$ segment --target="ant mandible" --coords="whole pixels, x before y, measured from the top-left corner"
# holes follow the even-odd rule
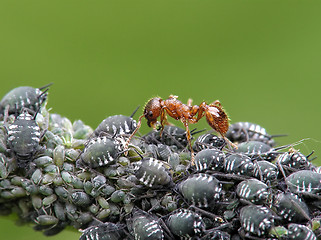
[[[183,123],[186,129],[186,135],[191,152],[191,164],[194,165],[194,156],[193,149],[191,143],[191,134],[189,128],[189,123],[193,124],[198,122],[201,118],[205,116],[208,123],[213,129],[217,132],[230,144],[234,147],[237,147],[228,140],[225,136],[229,126],[229,120],[227,115],[224,111],[219,101],[217,100],[210,104],[203,102],[199,105],[192,106],[192,99],[189,99],[187,105],[182,103],[181,101],[177,100],[178,96],[170,95],[168,99],[164,100],[160,97],[156,97],[149,100],[145,106],[144,112],[139,118],[136,129],[134,131],[129,137],[126,143],[126,148],[128,148],[129,143],[141,125],[142,118],[146,117],[148,126],[156,129],[156,125],[158,117],[160,117],[160,121],[161,127],[160,136],[162,133],[165,125],[171,124],[167,120],[167,114],[174,119],[179,120]]]

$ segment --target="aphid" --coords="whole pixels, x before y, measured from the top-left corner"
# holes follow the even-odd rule
[[[150,144],[145,146],[145,151],[146,153],[150,153],[151,156],[160,160],[162,160],[167,161],[170,156],[172,155],[172,151],[170,147],[166,145],[162,144],[156,144],[158,145]]]
[[[195,166],[197,171],[210,170],[214,170],[218,171],[222,169],[224,165],[225,158],[225,154],[221,151],[216,149],[203,149],[195,155]]]
[[[151,239],[156,240],[163,240],[164,238],[164,233],[158,220],[153,216],[144,211],[136,209],[134,210],[133,211],[132,218],[128,220],[128,228],[131,229],[134,236],[135,240],[147,240]]]
[[[298,194],[302,194],[306,196],[316,197],[320,194],[321,190],[321,174],[310,170],[301,170],[296,172],[295,172],[288,176],[285,180],[286,185],[287,185],[291,192]]]
[[[101,122],[95,130],[94,132],[95,136],[100,136],[102,132],[103,133],[107,133],[111,135],[112,136],[119,134],[123,135],[124,134],[130,134],[136,129],[137,125],[135,120],[134,120],[131,115],[130,117],[122,115],[114,115],[108,117]]]
[[[311,229],[304,225],[292,223],[288,225],[288,232],[287,239],[304,240],[317,240],[317,238]]]
[[[180,192],[186,200],[196,206],[201,207],[206,207],[210,206],[213,201],[217,200],[221,197],[222,193],[222,185],[219,180],[212,176],[208,174],[199,173],[193,175],[189,177],[185,180],[178,184],[178,188]]]
[[[50,215],[39,215],[35,220],[36,223],[40,225],[53,225],[57,224],[59,220],[55,217]]]
[[[194,237],[195,236],[199,236],[204,232],[205,228],[205,224],[202,219],[202,217],[198,214],[189,210],[185,209],[180,209],[176,212],[171,214],[168,219],[167,221],[167,225],[171,232],[175,235],[183,239],[190,239]]]
[[[80,191],[75,191],[70,195],[70,199],[72,203],[76,205],[76,206],[85,207],[90,205],[92,201],[92,199],[89,195],[84,192]]]
[[[143,136],[143,138],[147,144],[154,144],[156,145],[160,143],[163,144],[170,146],[176,146],[179,150],[184,149],[188,145],[188,141],[186,137],[186,130],[182,128],[175,126],[169,125],[165,125],[162,134],[160,134],[160,131],[154,130],[151,131],[147,134]],[[194,129],[190,131],[191,135],[193,135],[199,132],[200,131],[196,131],[196,129]]]
[[[35,120],[35,117],[32,117],[27,111],[23,111],[16,119],[13,123],[8,126],[7,133],[7,144],[9,149],[13,152],[16,157],[17,161],[17,165],[19,168],[23,168],[27,167],[28,163],[33,160],[33,158],[37,152],[41,149],[40,144],[41,139],[43,134],[42,134],[40,129]]]
[[[95,168],[103,166],[107,166],[112,164],[115,163],[117,157],[119,156],[120,148],[118,144],[114,139],[107,136],[101,136],[103,137],[98,137],[91,140],[90,141],[78,158],[76,165],[79,167],[86,167]]]
[[[258,180],[253,178],[254,179],[248,179],[243,181],[238,184],[236,189],[236,193],[240,198],[251,202],[257,204],[262,204],[268,201],[269,195],[268,187],[266,184]]]
[[[122,239],[126,236],[124,230],[124,226],[116,224],[109,222],[104,222],[106,223],[101,223],[97,225],[89,227],[82,231],[82,235],[80,236],[79,240],[117,240]]]
[[[240,209],[240,221],[241,225],[244,229],[246,232],[259,236],[267,235],[268,232],[273,225],[274,223],[274,216],[269,208],[259,205],[248,205]]]
[[[280,153],[276,151],[283,148],[286,146],[282,146],[277,148],[273,148],[267,144],[263,142],[255,141],[250,141],[246,142],[243,142],[238,144],[238,149],[236,149],[236,152],[245,154],[251,158],[252,159],[262,160],[273,161]]]
[[[158,97],[153,98],[147,102],[145,106],[144,113],[140,117],[137,124],[137,127],[127,141],[127,146],[131,139],[141,126],[141,122],[143,117],[147,118],[147,123],[149,127],[156,128],[157,118],[160,117],[161,130],[160,134],[162,134],[165,125],[169,124],[167,120],[167,114],[174,119],[179,120],[184,124],[186,131],[186,136],[191,152],[191,162],[193,166],[194,160],[193,151],[191,143],[191,134],[189,128],[189,123],[193,124],[198,122],[201,118],[205,116],[208,123],[212,128],[224,137],[228,129],[229,124],[227,115],[224,111],[219,101],[216,101],[208,105],[207,103],[203,102],[199,105],[192,106],[192,100],[190,99],[186,105],[179,101],[177,96],[170,95],[168,99],[164,100]]]
[[[196,139],[194,143],[193,148],[196,151],[200,151],[203,149],[213,148],[222,149],[226,144],[224,138],[219,137],[213,134],[205,134],[201,135]]]
[[[272,182],[276,180],[278,176],[279,172],[279,171],[276,165],[268,161],[264,160],[260,161],[258,161],[254,163],[254,172],[253,176],[258,179],[259,179],[264,182],[268,182],[268,181]]]
[[[48,88],[51,84],[46,85],[40,88],[36,88],[25,86],[16,88],[7,93],[2,99],[0,103],[0,114],[4,115],[4,111],[7,107],[8,109],[8,113],[10,114],[19,113],[23,108],[28,109],[34,112],[38,111],[38,110],[47,97],[47,91],[50,89]]]
[[[277,163],[281,165],[284,168],[288,169],[301,170],[310,170],[312,166],[307,157],[298,151],[297,151],[292,148],[290,148],[290,150],[278,156],[277,161]]]
[[[254,141],[258,141],[263,142],[271,146],[275,146],[275,142],[272,138],[279,135],[272,136],[267,133],[265,128],[261,127],[260,125],[248,122],[237,122],[230,125],[229,129],[226,134],[226,137],[233,142],[241,142]]]
[[[140,182],[145,185],[149,187],[157,186],[161,185],[165,185],[169,184],[172,180],[172,178],[168,170],[167,170],[162,162],[153,158],[145,158],[138,162],[137,163],[135,169],[135,175]]]
[[[253,174],[254,169],[254,165],[250,158],[248,156],[239,154],[231,154],[225,158],[224,165],[224,169],[226,173],[231,173],[241,175],[252,176]]]
[[[309,219],[309,209],[306,203],[296,195],[292,193],[288,192],[289,193],[280,192],[276,197],[274,203],[279,215],[285,220],[288,222],[295,222],[297,223]]]

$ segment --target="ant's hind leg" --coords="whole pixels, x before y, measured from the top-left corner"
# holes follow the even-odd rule
[[[183,123],[186,129],[186,135],[190,150],[191,154],[191,165],[193,166],[195,165],[194,160],[194,153],[191,142],[191,134],[189,128],[188,123],[189,122],[185,121]]]

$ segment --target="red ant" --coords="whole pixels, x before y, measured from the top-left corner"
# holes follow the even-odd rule
[[[203,102],[199,105],[192,106],[192,99],[189,99],[187,105],[183,104],[181,101],[177,100],[178,96],[170,95],[168,99],[164,100],[158,97],[153,98],[149,100],[145,106],[144,113],[139,118],[136,129],[134,131],[129,137],[126,143],[126,149],[128,146],[130,141],[140,127],[143,116],[147,119],[147,123],[149,127],[156,128],[157,119],[160,115],[160,119],[161,129],[160,134],[162,134],[165,125],[171,124],[167,121],[167,117],[166,113],[171,117],[182,122],[186,129],[186,135],[189,145],[191,152],[191,164],[194,165],[194,158],[193,151],[191,143],[191,134],[189,128],[189,123],[193,124],[198,122],[201,118],[205,116],[208,123],[213,129],[217,132],[230,144],[234,147],[237,147],[228,140],[225,136],[229,126],[228,117],[224,111],[219,101],[217,100],[210,104]]]

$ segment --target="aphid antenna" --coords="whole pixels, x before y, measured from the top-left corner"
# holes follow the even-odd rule
[[[308,158],[313,154],[314,154],[315,151],[313,150],[312,149],[311,153],[306,156],[306,159],[310,162],[314,161],[317,157],[318,156],[316,156],[311,159]]]
[[[41,90],[46,88],[50,89],[48,87],[54,84],[53,83],[53,82],[50,83],[45,85],[37,89]]]
[[[191,135],[199,134],[200,133],[206,131],[206,129],[204,129],[196,131],[198,129],[196,128],[195,128],[190,131]],[[186,132],[185,133],[186,135]]]
[[[39,99],[46,94],[47,94],[47,93],[49,90],[49,88],[45,89],[39,96],[36,97]]]
[[[274,135],[270,135],[271,138],[280,137],[285,137],[289,135],[287,134],[276,134]]]
[[[132,119],[133,117],[140,107],[140,105],[136,107],[136,108],[130,116]]]

